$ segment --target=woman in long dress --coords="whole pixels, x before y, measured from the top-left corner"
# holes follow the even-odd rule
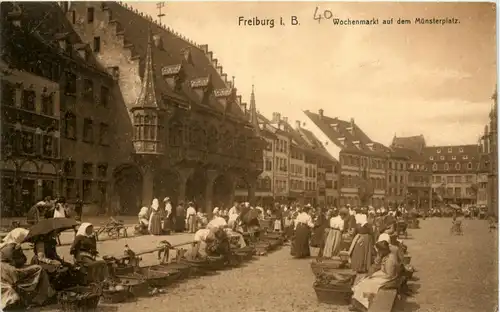
[[[186,218],[185,213],[184,204],[181,200],[177,206],[176,208],[175,215],[175,231],[178,232],[184,232],[186,228],[186,224],[185,220]]]
[[[338,255],[341,249],[342,235],[344,224],[344,219],[349,212],[346,210],[342,210],[332,217],[329,221],[329,227],[325,231],[325,239],[323,249],[320,255],[324,258],[330,258],[334,257]]]
[[[306,206],[301,213],[300,212],[295,220],[296,227],[295,228],[295,233],[294,237],[292,241],[291,251],[291,255],[296,258],[302,258],[309,257],[310,255],[309,241],[311,234],[311,228],[315,227],[310,214],[309,216],[310,207]]]
[[[369,223],[366,223],[359,227],[358,226],[357,234],[353,240],[350,247],[349,252],[351,262],[350,265],[351,269],[358,273],[367,273],[373,261],[373,254],[374,243],[373,232]]]
[[[161,213],[159,210],[159,203],[158,199],[154,198],[151,207],[151,213],[149,221],[149,225],[148,229],[151,235],[160,235],[162,234]]]
[[[23,306],[36,305],[42,305],[55,294],[54,289],[50,286],[49,277],[40,265],[33,265],[25,266],[27,259],[22,250],[21,245],[29,231],[22,228],[16,228],[5,237],[0,245],[1,276],[0,280],[1,294],[1,310],[6,312],[10,308],[17,308],[23,311]]]
[[[310,242],[310,246],[316,248],[321,248],[322,244],[324,240],[324,236],[325,230],[328,226],[328,219],[325,215],[321,209],[318,209],[316,214],[316,218],[314,220],[314,228],[313,228]]]
[[[197,222],[197,215],[196,210],[194,207],[194,203],[190,202],[189,204],[188,202],[188,208],[186,212],[186,222],[188,229],[190,233],[194,233],[196,232]]]
[[[142,234],[146,234],[148,230],[149,226],[149,220],[148,216],[149,212],[149,208],[147,207],[142,207],[138,215],[139,227],[140,231]]]
[[[354,306],[361,305],[364,309],[369,309],[370,305],[380,288],[387,287],[395,287],[399,272],[400,265],[396,255],[391,253],[388,242],[383,241],[378,243],[375,245],[380,261],[380,269],[374,273],[361,280],[352,288],[353,294],[352,298],[353,304],[352,310],[357,310]]]

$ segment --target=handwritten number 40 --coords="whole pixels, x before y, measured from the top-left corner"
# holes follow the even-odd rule
[[[318,21],[318,23],[320,23],[322,19],[328,20],[333,18],[333,14],[332,11],[328,10],[324,10],[321,15],[318,13],[319,9],[320,8],[316,7],[315,10],[313,19]]]

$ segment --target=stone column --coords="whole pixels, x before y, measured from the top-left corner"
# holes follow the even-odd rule
[[[153,198],[154,176],[152,168],[148,165],[143,165],[141,169],[142,169],[142,206],[149,207],[151,206]]]
[[[194,169],[192,168],[179,168],[181,169],[177,169],[178,175],[179,190],[178,191],[177,198],[178,202],[182,201],[184,202],[186,198],[185,199],[186,193],[186,188],[188,179],[189,179],[194,171]]]
[[[210,169],[206,171],[206,184],[204,197],[205,201],[205,213],[206,213],[211,217],[213,206],[212,202],[213,196],[213,190],[214,182],[218,175],[218,171]]]

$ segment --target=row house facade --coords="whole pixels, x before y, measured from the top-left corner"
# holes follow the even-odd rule
[[[332,118],[324,115],[324,111],[320,109],[317,114],[306,110],[304,113],[308,120],[312,122],[308,129],[325,144],[325,149],[334,157],[339,159],[339,205],[341,206],[349,204],[353,206],[366,205],[371,205],[375,207],[380,207],[386,204],[386,172],[388,148],[379,143],[372,141],[359,127],[352,118],[349,122],[337,118]]]
[[[482,159],[483,169],[478,174],[478,191],[477,204],[480,206],[487,207],[490,214],[498,215],[498,168],[497,164],[498,158],[497,131],[497,89],[491,97],[493,101],[493,106],[489,114],[489,123],[485,127],[484,132],[480,139],[479,145]]]
[[[486,161],[481,155],[479,145],[458,145],[456,146],[438,146],[426,147],[424,150],[424,155],[432,173],[432,188],[438,202],[443,202],[447,204],[455,204],[459,206],[464,206],[476,204],[478,193],[478,178],[481,172],[485,171]]]
[[[425,210],[431,208],[432,204],[432,197],[433,193],[431,187],[432,173],[423,153],[426,143],[422,134],[418,136],[404,137],[394,137],[391,144],[391,156],[389,160],[388,180],[390,185],[399,184],[396,188],[403,189],[403,192],[400,191],[397,200],[404,203],[407,207]],[[388,194],[394,194],[394,191],[388,189]]]

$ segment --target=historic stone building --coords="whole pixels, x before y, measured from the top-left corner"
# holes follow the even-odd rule
[[[389,197],[398,193],[393,189],[403,189],[403,192],[399,191],[398,201],[403,201],[407,207],[421,209],[425,210],[432,207],[432,190],[431,185],[432,173],[423,153],[426,146],[425,138],[421,135],[417,136],[405,137],[398,137],[394,136],[391,146],[391,154],[388,167],[388,191]]]
[[[329,117],[324,115],[324,111],[321,108],[317,114],[306,110],[304,114],[313,122],[308,128],[321,142],[325,142],[325,147],[332,156],[339,160],[340,164],[339,180],[340,184],[339,197],[339,205],[344,205],[348,204],[356,206],[363,205],[371,205],[375,207],[379,207],[385,205],[386,189],[386,174],[387,156],[390,150],[381,144],[373,141],[355,124],[354,119],[347,121]]]
[[[72,24],[72,28],[85,44],[85,49],[95,56],[101,66],[105,68],[114,79],[116,87],[111,96],[113,118],[110,130],[112,138],[106,156],[110,161],[107,166],[113,182],[110,187],[108,200],[113,209],[123,212],[136,212],[141,206],[149,206],[153,198],[170,197],[175,203],[184,200],[193,200],[201,210],[209,211],[215,205],[228,205],[233,200],[234,190],[239,180],[246,181],[250,199],[254,197],[257,178],[262,169],[262,150],[265,144],[248,117],[249,112],[243,106],[232,81],[228,80],[220,65],[206,45],[198,45],[127,6],[114,2],[71,2],[69,6],[63,6],[68,21]],[[82,157],[97,152],[95,148],[90,147],[82,153]]]
[[[1,215],[6,216],[22,216],[37,201],[46,196],[55,196],[60,183],[59,179],[60,165],[60,95],[59,78],[61,74],[59,68],[51,65],[72,62],[58,55],[57,49],[45,42],[37,32],[32,32],[21,7],[3,1],[1,5],[1,20],[3,52],[0,62],[1,80],[1,133],[2,137],[1,148]],[[46,63],[40,64],[42,57]]]

